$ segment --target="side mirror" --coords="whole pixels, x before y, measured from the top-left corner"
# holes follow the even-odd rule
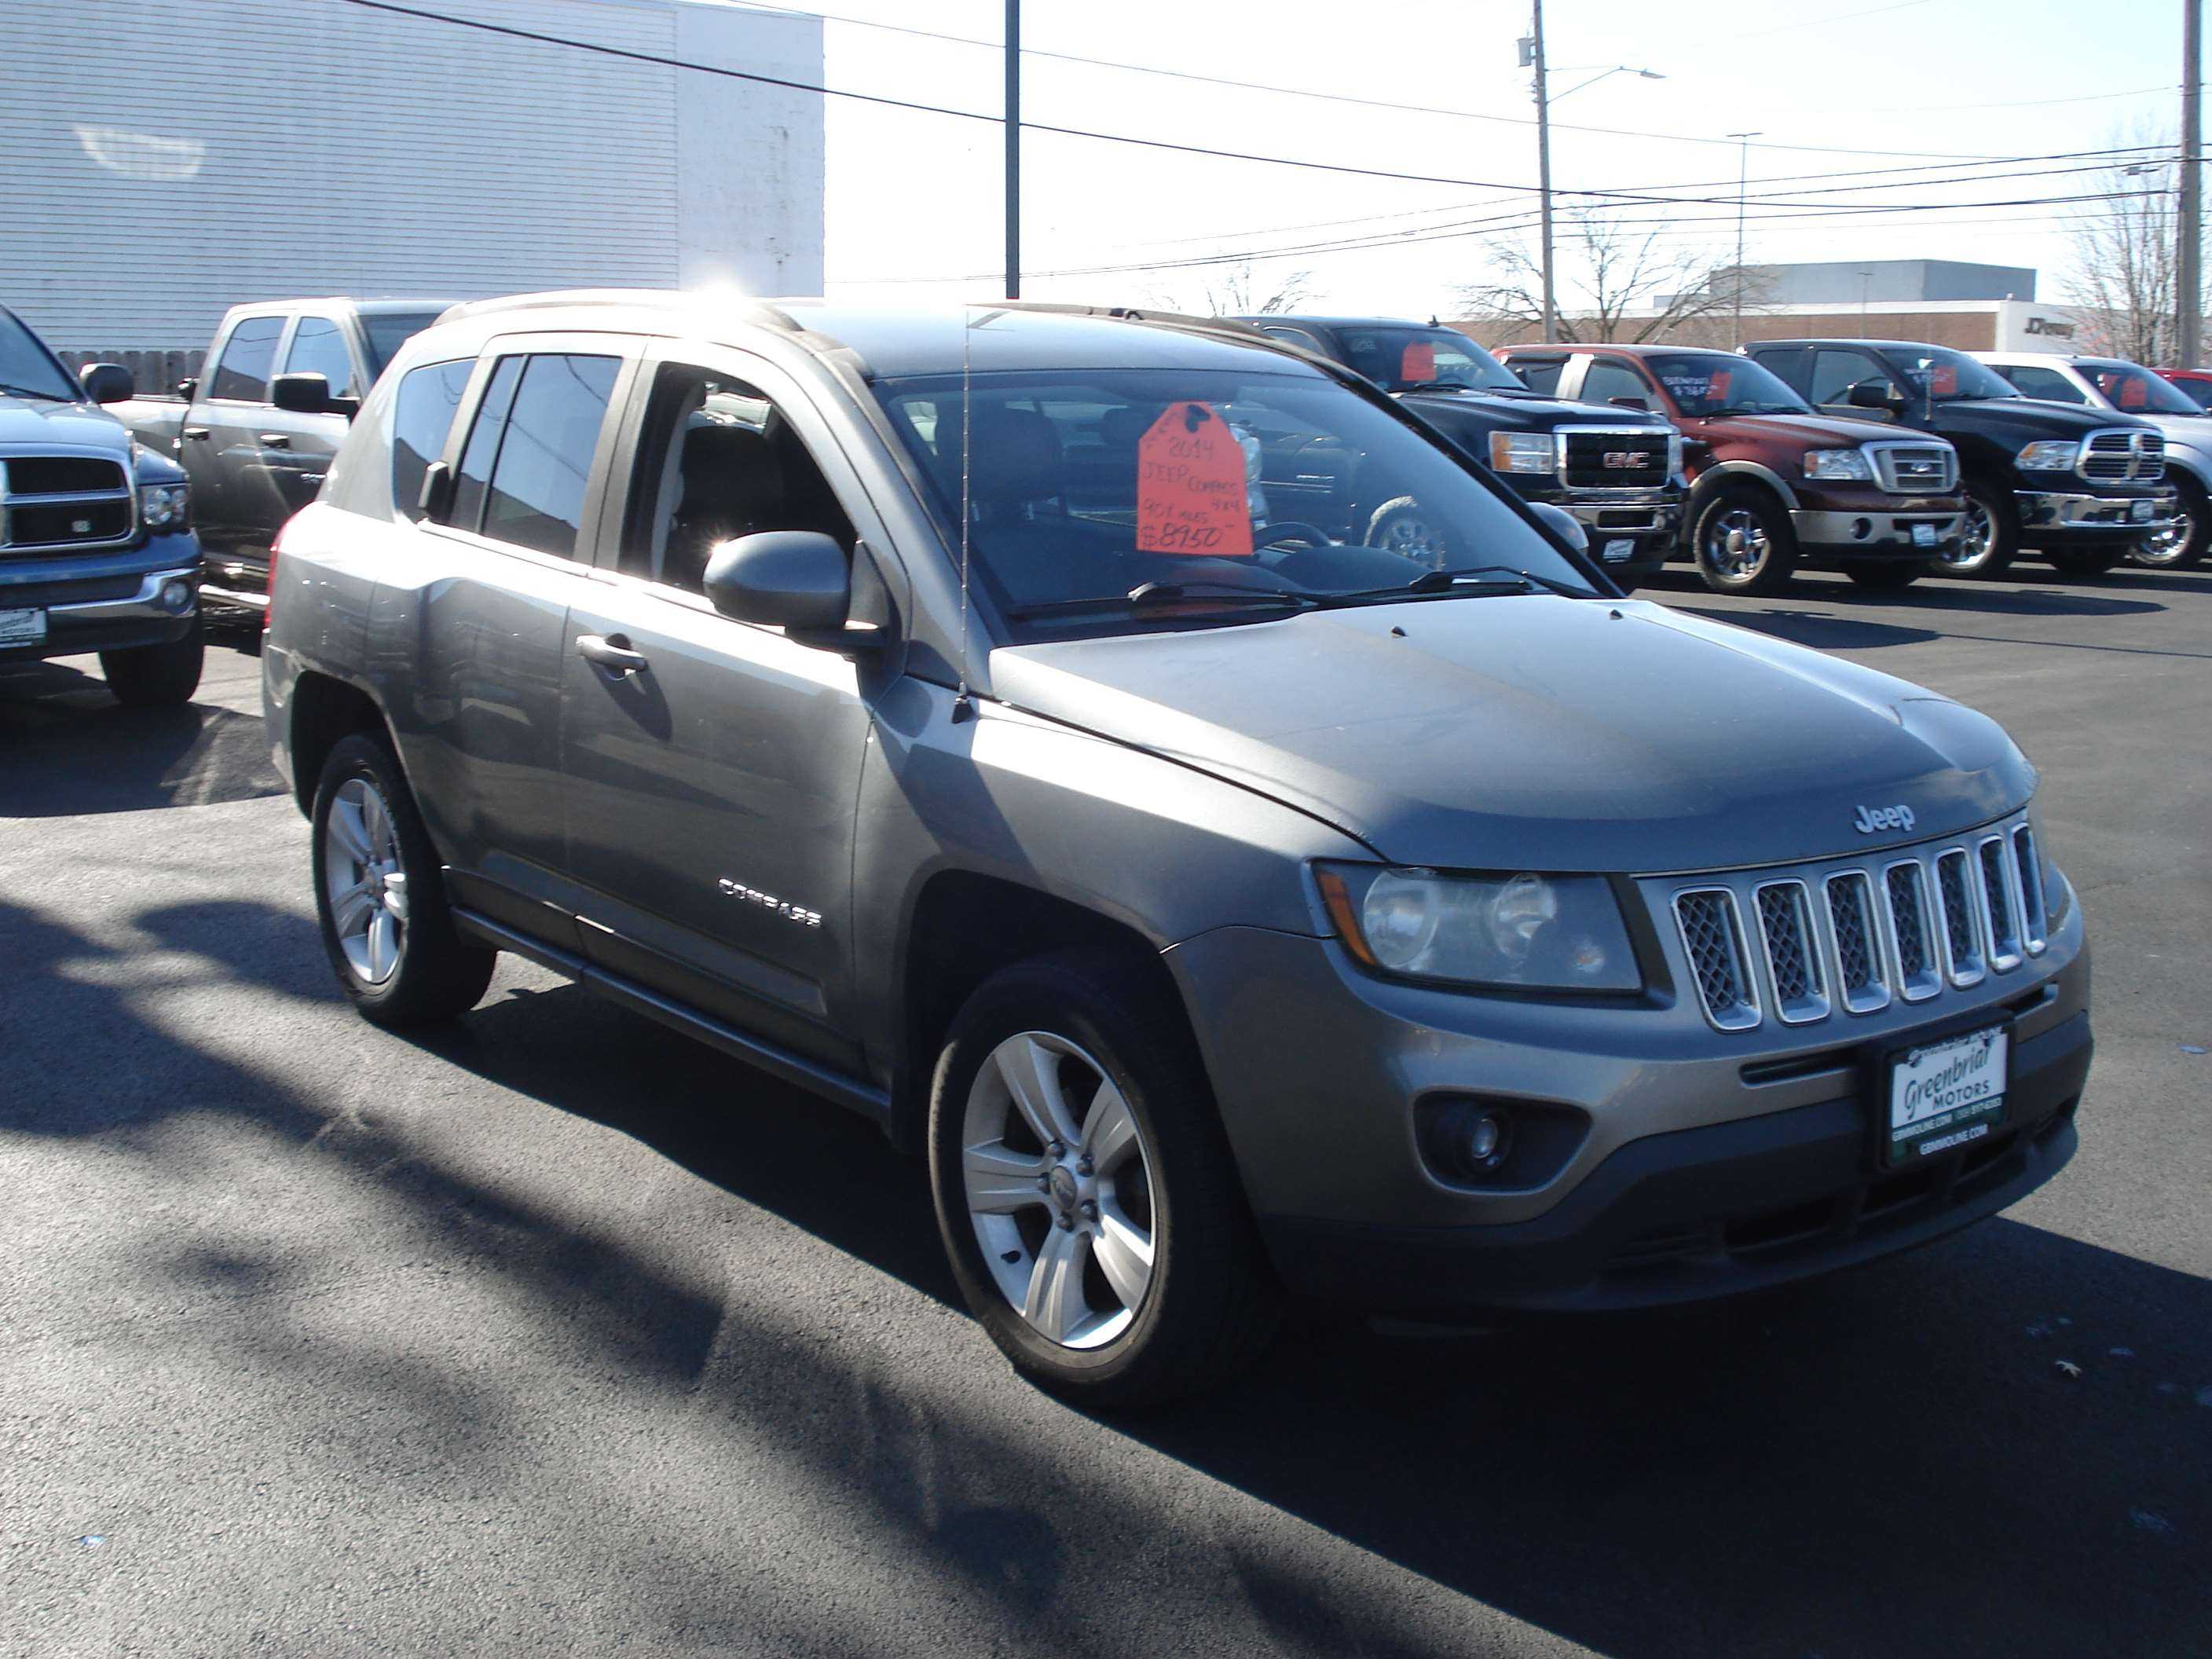
[[[324,374],[313,372],[293,372],[276,374],[270,382],[270,399],[276,408],[289,412],[315,414],[331,412],[333,400],[328,379]]]
[[[1905,406],[1903,397],[1893,390],[1886,381],[1871,377],[1851,385],[1846,395],[1846,403],[1850,407],[1893,413],[1900,410]]]
[[[176,395],[189,403],[197,392],[200,382],[195,378],[185,378],[176,382],[173,389]]]
[[[451,511],[455,492],[455,480],[451,466],[442,459],[428,463],[418,494],[417,505],[421,517],[433,522],[443,523]]]
[[[1588,535],[1583,525],[1565,509],[1549,502],[1533,501],[1525,503],[1532,513],[1571,548],[1580,552],[1587,552],[1589,545]]]
[[[850,606],[850,569],[845,551],[835,538],[817,531],[778,531],[755,533],[721,544],[713,550],[704,574],[703,592],[717,611],[737,620],[784,628],[795,635],[844,629]]]
[[[87,396],[96,404],[106,404],[130,400],[136,396],[135,379],[129,368],[112,363],[92,363],[85,366],[80,372],[80,378]]]
[[[1632,395],[1620,395],[1608,399],[1609,405],[1649,412],[1650,406],[1648,399],[1641,396]]]

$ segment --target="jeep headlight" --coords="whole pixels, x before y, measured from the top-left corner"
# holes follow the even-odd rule
[[[1605,878],[1589,876],[1542,876],[1532,873],[1445,874],[1427,869],[1352,864],[1316,866],[1316,880],[1328,911],[1352,953],[1365,965],[1393,975],[1469,985],[1565,990],[1624,992],[1639,989],[1642,981],[1619,906]]]
[[[2025,445],[2016,455],[2016,465],[2023,471],[2069,471],[2075,466],[2079,451],[2075,440],[2039,441]]]
[[[1493,432],[1489,438],[1490,459],[1492,469],[1500,472],[1549,473],[1555,469],[1555,441],[1550,433]]]
[[[189,507],[189,485],[182,483],[141,486],[139,492],[142,523],[150,531],[172,532],[182,529],[187,522]]]
[[[1804,476],[1809,480],[1844,481],[1872,481],[1873,474],[1869,459],[1863,450],[1857,448],[1808,451],[1803,457]]]

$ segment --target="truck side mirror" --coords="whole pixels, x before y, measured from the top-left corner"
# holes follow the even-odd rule
[[[1905,406],[1905,399],[1884,380],[1874,376],[1852,384],[1846,395],[1846,402],[1850,407],[1894,414],[1901,411]]]
[[[1589,547],[1589,538],[1583,526],[1563,508],[1549,502],[1532,501],[1526,504],[1533,514],[1541,521],[1565,544],[1577,551],[1587,553]]]
[[[90,363],[80,371],[80,378],[87,396],[96,404],[104,404],[128,401],[136,396],[135,379],[129,368],[112,363]]]
[[[328,377],[319,372],[291,372],[276,374],[270,382],[270,398],[275,408],[289,412],[315,414],[331,412],[332,398]]]
[[[754,533],[718,544],[710,555],[702,584],[705,595],[721,614],[741,621],[782,628],[802,644],[843,650],[867,641],[873,630],[862,630],[858,639],[849,636],[846,626],[851,604],[850,568],[844,548],[831,536],[815,531],[776,531]]]
[[[189,403],[198,390],[199,381],[193,378],[185,378],[176,382],[173,389],[176,395]]]

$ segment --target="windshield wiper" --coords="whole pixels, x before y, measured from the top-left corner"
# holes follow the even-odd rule
[[[1540,586],[1573,597],[1593,597],[1583,592],[1510,567],[1489,566],[1462,570],[1434,570],[1424,572],[1405,584],[1319,595],[1316,601],[1325,608],[1427,597],[1449,598],[1528,593]],[[1485,580],[1477,578],[1493,574],[1499,579]]]
[[[1217,599],[1304,609],[1314,608],[1320,601],[1316,596],[1286,590],[1255,588],[1223,582],[1195,582],[1176,583],[1146,581],[1121,595],[1105,595],[1043,603],[1017,608],[1007,613],[1014,621],[1053,615],[1069,615],[1103,610],[1145,609],[1153,605],[1189,599]]]
[[[68,403],[77,401],[73,396],[55,393],[40,389],[0,382],[0,394],[27,396],[55,402]]]

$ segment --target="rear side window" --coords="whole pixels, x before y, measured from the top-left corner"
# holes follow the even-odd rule
[[[561,556],[575,556],[586,484],[619,367],[619,358],[550,353],[530,357],[515,395],[490,476],[481,533],[489,538]]]
[[[223,348],[207,393],[211,398],[252,402],[265,401],[270,375],[284,321],[282,317],[246,318],[236,325]]]
[[[422,516],[419,504],[423,477],[429,463],[441,457],[455,416],[475,363],[471,358],[422,365],[410,371],[400,382],[395,400],[391,451],[393,499],[396,508],[410,520],[418,521]]]
[[[459,528],[474,531],[479,526],[490,476],[526,360],[519,356],[501,358],[478,407],[461,460],[448,522]]]
[[[343,331],[334,320],[323,316],[304,315],[300,318],[285,358],[284,373],[313,373],[324,374],[333,394],[357,393],[350,354]]]

